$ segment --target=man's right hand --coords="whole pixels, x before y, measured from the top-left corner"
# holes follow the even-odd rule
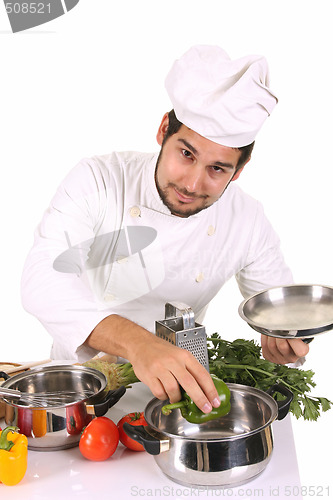
[[[181,398],[180,386],[186,391],[195,403],[203,412],[207,413],[211,411],[212,407],[218,407],[220,403],[219,397],[210,375],[207,371],[189,351],[180,348],[168,343],[162,339],[153,336],[148,343],[140,342],[132,351],[133,353],[131,361],[135,372],[138,378],[144,383],[149,386],[155,397],[162,400],[169,399],[171,403],[178,402]]]
[[[149,387],[155,397],[162,400],[169,399],[171,403],[181,400],[181,393],[180,386],[184,389],[194,402],[203,412],[208,413],[214,408],[220,405],[219,396],[209,373],[190,352],[175,346],[156,336],[145,329],[126,319],[117,315],[111,315],[101,321],[86,340],[85,344],[97,350],[123,357],[131,362],[136,376]]]

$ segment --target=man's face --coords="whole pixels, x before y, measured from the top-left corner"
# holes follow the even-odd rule
[[[193,215],[210,206],[220,198],[230,181],[238,178],[240,171],[235,173],[238,160],[241,154],[239,150],[217,144],[201,136],[184,125],[182,125],[178,132],[169,137],[163,145],[157,163],[155,181],[160,196],[163,202],[175,216],[186,217]],[[168,114],[163,117],[157,136],[158,143],[162,145],[168,124]]]

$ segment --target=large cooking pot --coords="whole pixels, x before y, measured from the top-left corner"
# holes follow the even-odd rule
[[[191,424],[182,417],[179,408],[167,416],[162,414],[161,407],[168,402],[154,398],[147,405],[144,413],[148,426],[133,426],[124,423],[124,430],[129,436],[142,444],[148,452],[153,455],[157,464],[166,476],[176,482],[186,486],[197,487],[207,486],[217,488],[237,486],[245,483],[262,472],[269,462],[273,448],[272,422],[276,419],[280,420],[287,415],[293,394],[283,386],[275,384],[267,393],[258,389],[237,384],[227,384],[231,393],[231,411],[225,416],[200,424]],[[278,402],[269,394],[281,393],[286,397]]]
[[[28,449],[50,451],[74,447],[78,444],[82,430],[95,416],[102,416],[119,400],[126,390],[123,386],[113,391],[108,391],[106,377],[102,373],[95,369],[72,365],[52,365],[31,370],[6,379],[1,387],[13,389],[33,395],[35,393],[56,392],[61,399],[56,403],[48,403],[45,408],[34,407],[32,403],[22,402],[7,398],[3,398],[6,404],[5,411],[5,421],[7,425],[16,425],[28,439]],[[66,398],[61,396],[62,392],[67,394]],[[71,395],[68,400],[68,391]],[[6,377],[6,373],[1,375]],[[86,392],[87,397],[83,397]]]

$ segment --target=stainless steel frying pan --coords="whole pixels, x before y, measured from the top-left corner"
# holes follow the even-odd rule
[[[242,302],[239,307],[239,314],[252,328],[258,332],[269,336],[288,339],[295,338],[299,338],[309,342],[315,335],[326,332],[333,329],[333,287],[320,285],[313,285],[304,284],[300,285],[290,285],[271,288],[255,294]]]

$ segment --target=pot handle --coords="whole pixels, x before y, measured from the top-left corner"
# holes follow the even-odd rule
[[[112,390],[107,393],[103,400],[93,405],[94,411],[95,416],[98,417],[102,416],[106,414],[109,408],[110,408],[117,403],[124,394],[125,394],[126,390],[125,386],[120,386],[118,389]]]
[[[274,384],[271,388],[267,390],[267,392],[270,396],[274,396],[272,395],[277,392],[287,397],[283,400],[277,401],[276,402],[278,406],[278,413],[277,420],[281,420],[286,417],[289,411],[290,405],[293,399],[293,394],[288,388],[281,384]]]
[[[4,380],[6,380],[10,378],[10,377],[6,372],[0,371],[0,378],[4,378]]]
[[[143,445],[144,449],[151,455],[156,455],[160,454],[163,450],[161,448],[161,444],[164,442],[149,434],[146,430],[146,426],[138,425],[139,426],[134,426],[126,422],[123,425],[123,429],[128,436],[132,439]]]

